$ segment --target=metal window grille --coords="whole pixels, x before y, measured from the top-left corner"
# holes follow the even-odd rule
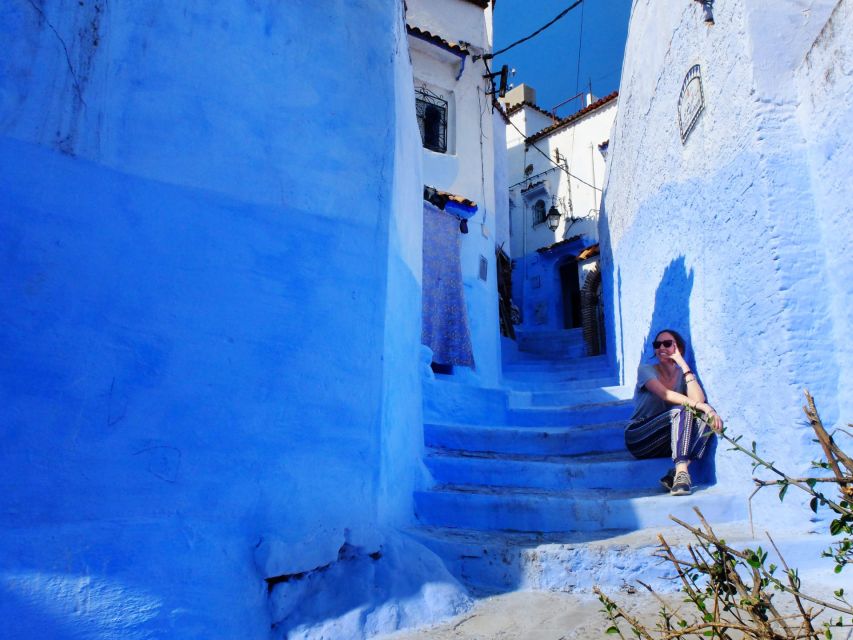
[[[546,221],[546,214],[545,201],[541,200],[537,200],[533,206],[533,224],[535,225],[543,223]]]
[[[424,148],[443,153],[447,152],[447,122],[448,102],[440,96],[423,87],[416,89],[416,108],[418,123]]]

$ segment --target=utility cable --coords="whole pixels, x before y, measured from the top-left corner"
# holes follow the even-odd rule
[[[597,191],[601,192],[601,189],[571,173],[567,168],[559,164],[552,159],[549,154],[542,150],[533,143],[527,143],[527,137],[513,122],[509,121],[509,124],[525,139],[525,143],[529,146],[532,147],[549,160],[555,167],[560,169],[566,173],[570,177],[575,179],[579,182]]]
[[[506,120],[522,137],[525,141],[525,145],[532,147],[549,160],[555,167],[560,169],[568,175],[583,184],[590,187],[596,191],[602,192],[602,190],[571,173],[568,168],[554,161],[549,154],[543,151],[531,142],[527,142],[527,137],[507,116]],[[483,63],[487,73],[488,78],[491,74],[487,59],[483,58]],[[498,104],[493,94],[492,101],[493,105]],[[573,133],[574,136],[574,128]]]
[[[589,187],[596,191],[602,192],[602,190],[570,172],[568,168],[554,161],[549,154],[543,151],[532,142],[527,142],[527,135],[519,129],[508,117],[506,120],[522,137],[525,141],[526,145],[532,147],[546,158],[557,168],[565,172],[568,176]],[[487,58],[483,55],[482,60],[488,77],[492,74],[489,67]],[[582,2],[584,0],[580,0],[570,7],[566,11],[570,10]],[[498,103],[493,94],[492,99],[493,105]]]
[[[542,27],[529,35],[511,44],[496,52],[483,54],[482,56],[474,56],[471,58],[475,61],[481,58],[484,59],[491,59],[498,55],[502,54],[516,46],[531,39],[545,30],[567,14],[578,6],[582,4],[584,0],[577,0],[575,2]]]
[[[488,109],[488,102],[485,111],[483,107],[480,94],[482,90],[478,85],[477,89],[477,93],[479,112],[479,119],[480,135],[479,139],[480,145],[480,152],[481,170],[480,174],[481,178],[481,194],[483,206],[483,217],[482,224],[486,225],[486,205],[485,182],[484,152],[483,145],[484,136],[483,127],[483,118]]]

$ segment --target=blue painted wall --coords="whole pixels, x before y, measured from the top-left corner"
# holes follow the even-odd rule
[[[411,491],[420,481],[419,289],[421,188],[419,143],[401,6],[390,0],[361,3],[71,3],[49,0],[5,4],[0,15],[5,52],[0,65],[0,401],[4,462],[0,470],[0,608],[7,637],[106,638],[266,638],[272,622],[264,576],[303,572],[335,562],[343,545],[364,555],[382,548],[386,528],[411,519]]]
[[[626,383],[633,384],[638,363],[651,357],[649,341],[665,325],[682,331],[688,339],[697,372],[732,433],[756,441],[770,460],[783,461],[792,474],[806,473],[818,454],[802,415],[803,388],[811,389],[828,426],[851,421],[850,373],[853,359],[849,345],[851,300],[851,262],[843,247],[850,246],[849,205],[850,166],[839,160],[853,140],[842,118],[850,118],[851,82],[833,73],[833,56],[850,54],[849,0],[817,1],[806,16],[794,2],[715,2],[715,26],[703,25],[699,4],[676,14],[647,0],[634,3],[621,86],[619,112],[610,145],[605,202],[600,229],[609,345]],[[696,63],[701,67],[705,107],[689,137],[683,143],[676,112],[684,75]],[[753,490],[747,458],[718,450],[716,463],[719,482],[747,496]],[[773,492],[764,492],[753,506],[764,518],[789,518]]]
[[[543,331],[558,331],[566,329],[564,319],[564,298],[560,268],[568,262],[575,262],[578,254],[586,247],[596,243],[595,239],[585,235],[575,240],[543,252],[534,251],[515,259],[516,264],[513,283],[513,300],[521,302],[522,322],[517,329],[530,332]],[[578,288],[582,287],[584,277],[582,265],[578,262],[579,280]]]

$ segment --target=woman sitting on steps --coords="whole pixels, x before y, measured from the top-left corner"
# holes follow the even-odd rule
[[[674,330],[666,329],[659,332],[652,343],[658,364],[640,364],[634,395],[635,410],[625,430],[625,441],[628,449],[637,459],[671,456],[676,467],[660,480],[672,495],[689,495],[692,491],[691,480],[688,470],[690,462],[703,457],[710,435],[708,430],[721,431],[724,422],[706,401],[704,391],[683,356],[686,346],[683,337]],[[697,418],[687,407],[703,413],[708,421]]]

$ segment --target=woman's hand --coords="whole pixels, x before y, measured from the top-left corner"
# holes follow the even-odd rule
[[[689,370],[689,365],[687,364],[676,343],[674,347],[673,353],[668,357],[671,359],[683,370],[681,371]]]
[[[712,406],[704,402],[700,402],[695,405],[695,408],[705,414],[705,419],[709,426],[717,433],[721,433],[723,429],[723,420],[716,412]]]

